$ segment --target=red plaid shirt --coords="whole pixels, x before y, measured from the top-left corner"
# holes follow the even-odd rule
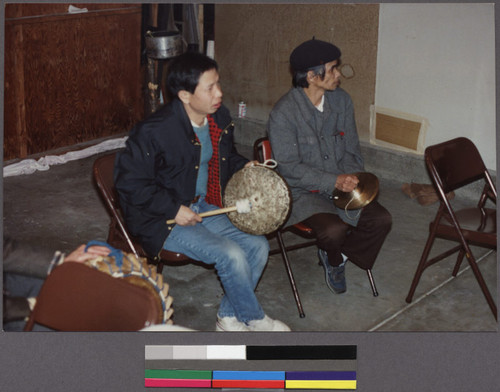
[[[209,162],[208,176],[207,193],[205,200],[210,204],[222,207],[222,192],[220,180],[219,153],[219,142],[223,130],[219,128],[211,116],[209,114],[208,118],[210,138],[211,138],[213,152],[211,160]]]

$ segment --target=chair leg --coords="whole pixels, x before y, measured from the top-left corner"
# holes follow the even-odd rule
[[[295,281],[289,260],[287,254],[285,246],[283,241],[281,232],[277,231],[276,235],[277,239],[285,265],[290,282],[299,313],[300,318],[304,318],[305,314],[302,305],[296,285]]]
[[[497,320],[497,307],[493,298],[478,267],[475,259],[466,242],[464,241],[459,245],[430,260],[427,260],[434,238],[431,234],[428,240],[415,274],[410,290],[406,299],[407,304],[411,302],[417,285],[424,270],[429,266],[441,260],[458,251],[459,251],[458,259],[453,271],[453,277],[457,273],[464,255],[466,256],[470,266],[479,284],[485,298],[496,320]]]
[[[470,266],[479,284],[485,298],[496,320],[497,320],[497,307],[493,298],[477,265],[476,261],[469,248],[467,246],[466,252],[466,256]]]
[[[457,261],[452,273],[452,277],[456,277],[460,267],[462,261],[465,254],[464,250],[461,248],[457,257]]]
[[[411,303],[412,299],[421,276],[426,266],[427,259],[435,238],[434,234],[434,230],[432,230],[428,238],[423,252],[416,271],[413,280],[408,294],[406,298],[406,303]]]
[[[374,297],[376,297],[379,295],[376,287],[375,284],[371,270],[372,269],[367,269],[366,271],[368,276],[371,287],[373,294]]]

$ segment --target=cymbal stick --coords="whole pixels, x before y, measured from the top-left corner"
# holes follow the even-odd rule
[[[236,211],[239,213],[246,213],[250,212],[251,207],[250,202],[246,199],[242,200],[238,200],[235,206],[226,207],[214,210],[204,212],[199,214],[200,217],[207,217]],[[176,219],[171,219],[166,222],[168,224],[174,224]]]

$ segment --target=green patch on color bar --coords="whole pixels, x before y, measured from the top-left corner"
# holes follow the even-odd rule
[[[176,379],[212,379],[212,371],[204,370],[184,370],[150,369],[145,369],[145,378],[153,378]]]
[[[190,370],[146,369],[145,372],[145,387],[184,388],[212,388],[212,371],[202,370]]]

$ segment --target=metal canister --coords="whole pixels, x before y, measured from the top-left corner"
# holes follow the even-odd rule
[[[238,107],[238,117],[241,118],[245,118],[246,116],[246,104],[242,101],[240,101]]]
[[[183,44],[182,37],[179,32],[171,31],[173,32],[162,31],[154,32],[148,31],[145,36],[146,50],[147,56],[153,59],[169,59],[183,53]]]

